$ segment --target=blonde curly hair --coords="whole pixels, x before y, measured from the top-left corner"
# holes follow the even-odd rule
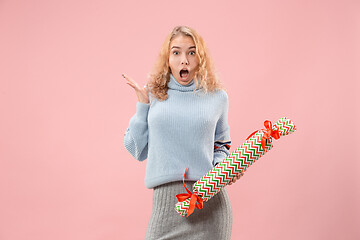
[[[161,101],[166,100],[168,96],[167,89],[168,91],[168,83],[170,80],[170,76],[171,70],[169,65],[170,45],[173,39],[180,34],[184,36],[190,36],[194,41],[196,48],[196,56],[199,62],[199,67],[195,74],[194,80],[196,87],[194,91],[197,89],[202,88],[205,93],[222,89],[226,90],[220,81],[218,75],[215,71],[211,57],[203,39],[195,30],[187,26],[176,26],[168,35],[162,45],[158,58],[153,67],[152,71],[148,75],[149,81],[145,86],[155,98]]]

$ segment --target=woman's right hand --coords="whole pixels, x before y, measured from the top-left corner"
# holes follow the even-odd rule
[[[135,91],[138,98],[138,101],[143,103],[147,104],[149,103],[149,99],[148,94],[145,88],[141,88],[133,79],[124,74],[121,75],[128,81],[127,84],[134,88]]]
[[[245,170],[235,176],[228,184],[229,185],[231,185],[241,178],[244,174],[244,173],[246,170],[245,168]]]

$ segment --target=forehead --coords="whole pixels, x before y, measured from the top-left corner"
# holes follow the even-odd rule
[[[191,46],[195,46],[195,44],[191,36],[185,36],[181,34],[180,34],[173,39],[172,40],[170,44],[170,47],[174,46],[185,47]]]

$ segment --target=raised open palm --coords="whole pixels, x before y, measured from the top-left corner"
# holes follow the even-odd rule
[[[139,87],[139,85],[131,78],[124,74],[121,75],[127,80],[127,84],[134,88],[135,91],[138,98],[138,101],[144,103],[149,103],[149,99],[148,94],[145,88],[143,87]]]

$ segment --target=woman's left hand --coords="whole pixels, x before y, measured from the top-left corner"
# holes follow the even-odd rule
[[[234,177],[228,184],[228,185],[232,185],[234,183],[244,175],[244,173],[246,170],[242,172]]]

